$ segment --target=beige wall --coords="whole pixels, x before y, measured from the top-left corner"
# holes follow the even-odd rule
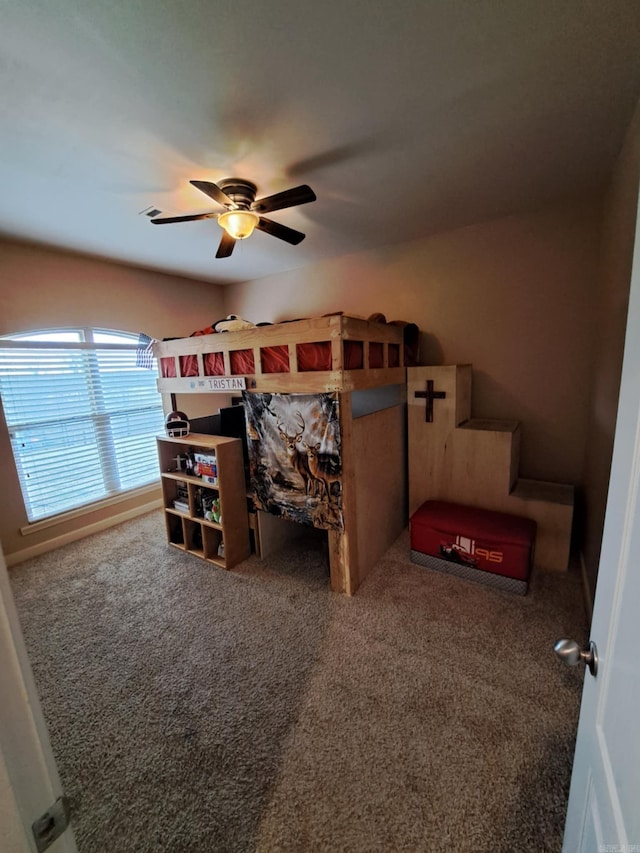
[[[595,591],[616,421],[618,397],[622,364],[638,200],[638,188],[640,177],[640,108],[639,104],[614,171],[605,203],[603,219],[602,262],[600,273],[594,353],[593,382],[589,413],[589,425],[583,474],[586,511],[586,523],[583,552],[591,593]]]
[[[85,325],[145,333],[156,338],[185,336],[224,316],[222,288],[216,285],[147,271],[8,241],[0,241],[0,335],[44,328]],[[0,457],[3,461],[0,471],[0,540],[9,563],[16,561],[18,552],[40,547],[58,537],[74,536],[82,526],[100,525],[111,515],[132,513],[150,500],[149,496],[126,500],[114,507],[25,536],[19,531],[27,522],[5,422],[0,410]]]
[[[314,316],[337,309],[365,316],[380,311],[388,318],[415,321],[422,329],[421,364],[473,363],[474,370],[473,415],[480,417],[513,418],[523,422],[523,435],[520,473],[526,477],[573,483],[580,483],[586,435],[601,207],[594,199],[568,201],[528,215],[510,217],[425,238],[420,241],[320,263],[313,266],[227,288],[226,309],[255,322]]]
[[[223,289],[216,285],[41,248],[20,243],[0,240],[0,335],[67,324],[71,326],[84,324],[144,333],[156,338],[185,336],[223,316]]]

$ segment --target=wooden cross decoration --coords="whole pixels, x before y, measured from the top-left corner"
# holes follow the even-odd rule
[[[434,399],[442,399],[446,398],[446,392],[440,391],[434,391],[434,380],[426,380],[426,390],[415,392],[414,396],[417,398],[426,398],[426,403],[425,422],[433,422],[433,403]]]

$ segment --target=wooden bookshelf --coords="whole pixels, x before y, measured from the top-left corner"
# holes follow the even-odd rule
[[[158,436],[157,441],[167,539],[171,546],[192,554],[221,568],[229,569],[250,555],[250,545],[247,505],[241,440],[235,438],[194,433],[183,437]],[[215,456],[217,467],[217,483],[206,482],[202,477],[189,474],[178,467],[178,456],[184,462],[187,453]],[[221,516],[219,523],[204,518],[203,499],[219,498]],[[176,501],[185,503],[183,509],[173,506]]]

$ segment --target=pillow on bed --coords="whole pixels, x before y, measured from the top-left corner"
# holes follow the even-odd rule
[[[226,318],[218,322],[214,326],[215,332],[229,332],[256,328],[255,324],[241,318],[236,315],[231,314]]]

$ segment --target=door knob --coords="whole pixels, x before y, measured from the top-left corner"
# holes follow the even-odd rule
[[[597,648],[594,642],[590,641],[587,649],[581,649],[579,645],[575,640],[565,639],[559,639],[554,646],[554,651],[559,659],[569,666],[574,666],[583,661],[588,667],[593,676],[597,675],[598,659]]]

